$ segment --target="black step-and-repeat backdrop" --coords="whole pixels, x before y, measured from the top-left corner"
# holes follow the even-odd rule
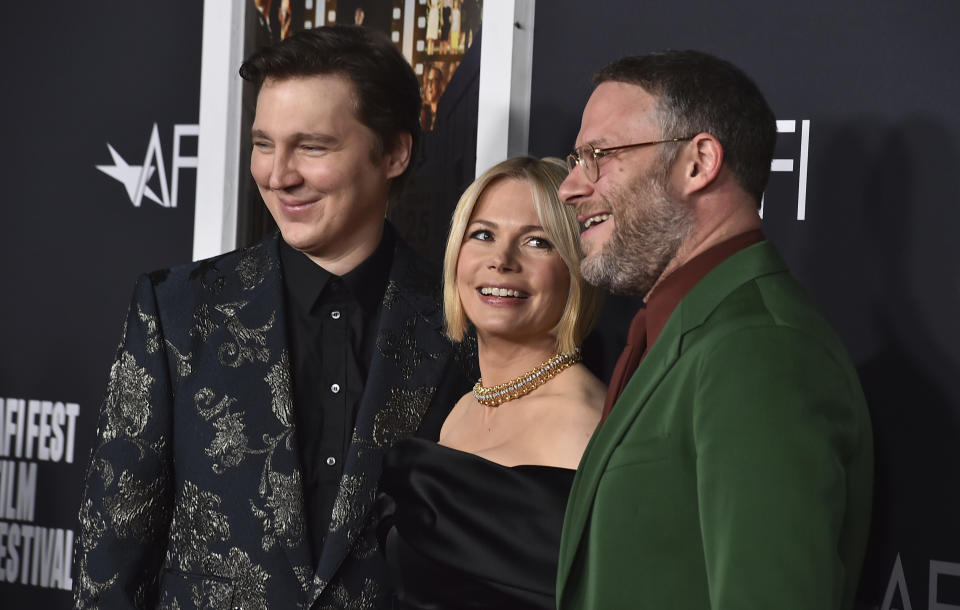
[[[960,311],[960,113],[960,4],[941,2],[918,5],[882,0],[849,8],[821,0],[786,7],[781,3],[660,2],[553,0],[539,3],[536,16],[530,149],[533,154],[563,156],[573,144],[593,70],[618,56],[666,48],[698,48],[733,60],[757,80],[778,115],[780,136],[772,179],[765,198],[765,230],[845,339],[858,366],[871,405],[877,444],[877,478],[874,526],[860,593],[861,608],[953,610],[960,607]],[[6,187],[0,211],[2,273],[0,285],[0,607],[69,608],[80,487],[108,369],[135,276],[142,271],[187,261],[191,255],[203,3],[191,0],[161,3],[12,3],[0,23],[6,85],[0,104],[7,136],[1,166]]]
[[[726,58],[748,71],[766,94],[780,122],[777,154],[764,204],[764,229],[846,342],[857,365],[872,410],[877,452],[877,481],[873,531],[859,595],[861,608],[957,610],[960,602],[960,237],[960,2],[909,3],[896,0],[850,3],[816,0],[800,3],[745,1],[662,2],[555,0],[538,3],[535,32],[530,147],[536,155],[563,155],[573,146],[593,71],[618,56],[672,48],[697,48]]]
[[[5,2],[0,25],[4,85],[0,105],[4,133],[1,171],[4,186],[0,200],[0,540],[0,608],[71,608],[72,554],[77,541],[77,517],[83,475],[110,364],[137,273],[190,260],[192,245],[203,3],[196,0],[169,0],[162,2]]]

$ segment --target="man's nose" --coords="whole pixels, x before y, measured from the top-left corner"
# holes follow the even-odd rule
[[[285,153],[278,153],[274,155],[273,164],[269,180],[269,188],[276,190],[281,190],[295,186],[302,180],[301,176],[297,168],[297,164],[293,155]]]
[[[589,196],[593,190],[593,184],[588,180],[582,167],[578,162],[568,174],[561,184],[558,190],[558,196],[561,201],[566,204],[575,205],[583,198]]]

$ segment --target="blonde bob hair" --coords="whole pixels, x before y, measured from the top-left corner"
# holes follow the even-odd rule
[[[568,172],[565,163],[555,158],[515,157],[497,164],[486,171],[471,184],[462,195],[454,211],[445,252],[443,274],[443,297],[447,336],[454,341],[462,342],[470,323],[464,312],[456,285],[457,264],[461,247],[474,209],[481,196],[493,182],[504,179],[518,180],[529,184],[539,221],[554,247],[566,266],[570,277],[569,290],[563,315],[552,331],[556,339],[556,350],[561,353],[574,351],[593,327],[602,301],[602,293],[584,280],[580,273],[580,261],[582,257],[579,240],[579,225],[573,208],[562,203],[558,197],[558,189]]]

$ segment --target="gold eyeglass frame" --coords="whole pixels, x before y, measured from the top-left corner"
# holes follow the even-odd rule
[[[600,159],[614,152],[632,148],[659,144],[672,143],[691,140],[694,136],[683,137],[652,141],[635,143],[604,148],[600,148],[590,145],[584,145],[575,149],[572,153],[568,154],[566,158],[568,170],[571,173],[578,164],[591,183],[595,183],[599,178],[600,173],[599,160]],[[594,171],[594,175],[587,169],[588,162],[585,153],[588,150],[591,154]]]

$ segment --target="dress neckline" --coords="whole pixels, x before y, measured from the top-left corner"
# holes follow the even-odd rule
[[[431,450],[433,447],[442,452],[446,452],[452,455],[456,455],[480,463],[492,465],[498,468],[512,471],[533,470],[545,470],[567,472],[572,474],[576,472],[576,469],[557,466],[537,464],[520,464],[512,466],[508,466],[476,454],[458,449],[429,440],[421,438],[412,437],[399,442],[415,445],[420,445],[423,450]]]

